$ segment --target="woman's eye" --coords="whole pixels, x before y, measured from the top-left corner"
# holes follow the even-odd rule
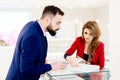
[[[87,34],[87,32],[84,33]]]

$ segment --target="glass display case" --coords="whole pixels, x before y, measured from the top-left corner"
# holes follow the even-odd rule
[[[84,72],[81,72],[77,71],[79,72],[74,72],[70,71],[70,73],[65,74],[67,73],[63,70],[59,70],[55,72],[57,73],[52,74],[54,73],[48,72],[46,74],[48,78],[47,80],[109,80],[110,76],[110,72],[109,69],[105,69],[101,71],[96,71],[86,72],[88,71]],[[61,74],[58,74],[59,73]]]

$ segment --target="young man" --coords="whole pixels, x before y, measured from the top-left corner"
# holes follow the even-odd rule
[[[13,59],[7,75],[6,80],[39,80],[41,74],[43,74],[48,71],[53,70],[55,70],[65,68],[65,64],[59,62],[55,62],[50,64],[48,64],[45,62],[47,54],[47,45],[46,32],[48,32],[53,36],[55,35],[57,30],[59,30],[61,22],[62,22],[62,18],[64,14],[65,13],[58,8],[58,7],[51,5],[50,6],[46,6],[43,11],[41,18],[38,20],[29,22],[24,26],[19,35],[18,40],[16,44],[16,47],[14,53]]]

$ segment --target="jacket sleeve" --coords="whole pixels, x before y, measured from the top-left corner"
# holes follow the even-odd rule
[[[104,51],[104,45],[105,44],[101,43],[99,49],[100,54],[99,55],[99,61],[98,62],[100,66],[100,70],[102,70],[104,67],[105,62]]]
[[[38,52],[40,47],[39,47],[37,39],[38,41],[38,39],[39,38],[34,35],[30,35],[32,36],[25,37],[22,41],[21,47],[22,51],[21,49],[22,53],[21,51],[20,62],[20,73],[21,71],[22,75],[26,75],[27,77],[27,75],[31,76],[35,75],[34,76],[38,75],[39,76],[47,71],[51,70],[51,65],[49,64],[40,63],[38,62],[40,64],[36,64],[35,61],[36,57],[37,57],[39,52]],[[41,45],[42,47],[42,42]]]
[[[75,51],[77,48],[77,41],[78,43],[77,39],[76,37],[76,39],[72,44],[69,49],[65,52],[65,55],[68,54],[71,56]]]

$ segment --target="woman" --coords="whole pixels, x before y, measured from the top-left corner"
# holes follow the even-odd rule
[[[72,56],[77,49],[76,56],[77,57],[83,58],[85,63],[91,64],[94,65],[98,65],[100,66],[100,70],[102,70],[104,67],[105,60],[104,55],[104,42],[103,44],[100,40],[99,42],[99,38],[101,33],[98,25],[96,21],[89,21],[85,24],[84,25],[82,29],[82,36],[76,38],[76,39],[68,50],[65,52],[64,57],[72,66],[77,66],[77,62],[71,57],[71,54]]]

